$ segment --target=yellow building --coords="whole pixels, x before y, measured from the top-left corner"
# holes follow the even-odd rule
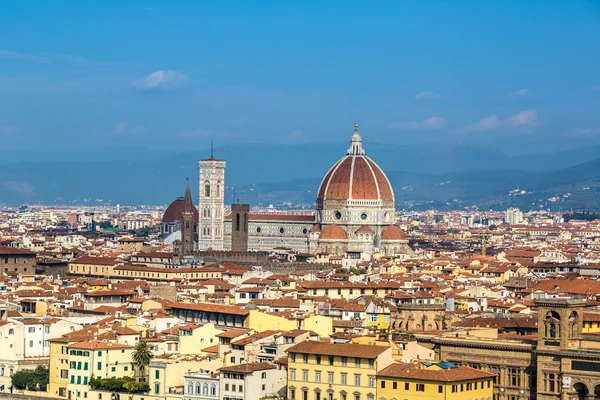
[[[49,369],[49,383],[47,389],[50,396],[57,397],[67,397],[67,393],[69,369],[69,365],[68,361],[69,355],[68,346],[73,343],[67,338],[56,338],[49,341],[50,362]]]
[[[377,394],[376,379],[377,371],[385,368],[393,363],[392,351],[391,347],[354,344],[333,344],[308,340],[300,343],[288,349],[288,400],[375,400]]]
[[[134,373],[134,368],[131,363],[133,350],[133,346],[126,345],[110,342],[94,340],[76,343],[68,346],[69,380],[68,387],[69,397],[72,399],[82,398],[83,394],[89,390],[88,384],[91,377],[100,378],[121,377],[128,376],[133,377]]]
[[[313,331],[323,337],[327,337],[333,333],[333,318],[326,316],[315,315],[295,317],[291,317],[263,312],[259,310],[250,310],[248,320],[248,328],[258,332],[274,329],[288,331],[300,329]]]
[[[493,384],[494,374],[467,367],[458,367],[451,363],[446,362],[436,363],[424,363],[419,364],[393,363],[377,373],[377,400],[386,400],[404,398],[413,400],[458,400],[481,399],[491,399],[493,394]]]

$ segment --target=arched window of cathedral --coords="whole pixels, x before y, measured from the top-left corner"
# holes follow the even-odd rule
[[[207,181],[206,180],[204,187],[204,196],[207,198],[211,197],[210,196],[210,183]]]

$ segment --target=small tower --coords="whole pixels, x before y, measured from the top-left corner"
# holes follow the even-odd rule
[[[213,157],[212,146],[211,144],[211,158],[199,161],[199,208],[200,220],[198,233],[199,235],[199,250],[211,249],[216,250],[223,250],[224,226],[224,213],[225,209],[224,204],[224,177],[226,162]]]
[[[232,220],[232,239],[231,250],[235,252],[248,252],[248,218],[250,207],[248,204],[231,204]]]
[[[185,257],[193,254],[195,248],[194,233],[194,206],[190,190],[189,181],[188,183],[184,200],[184,206],[182,211],[181,224],[181,250],[180,255]]]
[[[358,124],[355,124],[355,129],[353,134],[351,138],[351,145],[347,152],[347,155],[365,155],[365,152],[362,146],[362,138],[359,133],[358,130]]]
[[[573,349],[578,347],[582,332],[583,310],[587,303],[585,299],[536,299],[535,303],[538,309],[538,349],[565,350]]]

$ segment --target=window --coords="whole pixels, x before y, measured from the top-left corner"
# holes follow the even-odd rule
[[[318,390],[316,390],[315,393],[315,400],[321,400],[321,392]]]
[[[292,362],[296,362],[296,355],[297,354],[293,353],[290,355],[291,359]]]
[[[369,314],[369,321],[372,322],[378,322],[379,318],[377,314]]]
[[[35,327],[28,327],[28,333],[35,333]]]
[[[308,354],[303,354],[303,361],[304,363],[308,363]]]
[[[393,390],[397,390],[398,388],[398,382],[394,382],[396,381],[392,382],[392,388]]]
[[[406,391],[410,390],[410,384],[407,382],[405,382],[404,386],[404,390],[406,390]]]
[[[157,382],[154,386],[154,390],[155,394],[159,394],[160,392],[160,384],[158,383]]]
[[[520,370],[516,368],[508,368],[508,382],[509,386],[512,386],[519,387],[521,383],[520,374]]]
[[[355,393],[354,396],[354,400],[360,400],[360,395],[359,393]]]
[[[301,392],[303,392],[302,395],[302,400],[308,400],[308,390],[305,389]]]
[[[369,376],[369,387],[375,387],[375,377],[373,376]]]
[[[328,372],[328,382],[329,384],[333,384],[334,382],[334,373],[332,372]]]
[[[438,385],[438,393],[443,393],[443,385]]]
[[[84,368],[82,369],[87,370],[88,370],[88,362],[84,362]]]
[[[290,369],[290,380],[296,380],[296,369]]]
[[[262,372],[261,377],[261,379],[266,379],[266,372]]]
[[[373,360],[369,360],[369,368],[374,368],[375,366],[375,361]]]
[[[290,400],[296,400],[296,392],[295,388],[290,388]]]
[[[354,377],[354,385],[356,386],[360,386],[360,378],[361,378],[360,374],[355,374]]]
[[[160,372],[159,370],[155,370],[155,379],[159,379],[160,377]]]
[[[347,385],[347,374],[345,373],[341,373],[341,384],[343,385]]]
[[[334,357],[332,356],[330,356],[328,357],[329,361],[329,365],[334,365]]]
[[[98,371],[102,370],[102,362],[98,362],[97,365],[97,370],[100,370]]]
[[[111,367],[111,372],[116,372],[116,367],[112,366],[114,367]]]
[[[225,391],[229,391],[229,384],[225,384],[224,387],[225,385],[224,389]]]
[[[358,358],[356,358],[355,361],[355,366],[356,368],[360,368],[361,364],[361,360]]]
[[[262,384],[262,391],[265,391],[266,387],[266,385],[264,384]]]
[[[341,359],[341,363],[343,367],[346,367],[347,365],[347,359],[346,357],[342,357]]]
[[[466,391],[467,389],[467,391],[471,391],[472,389],[472,383],[467,383]]]
[[[321,371],[315,371],[315,382],[320,383],[321,381]]]
[[[308,370],[304,370],[302,371],[303,377],[303,381],[306,382],[308,381]]]
[[[387,388],[386,387],[386,382],[385,380],[381,380],[380,383],[380,387],[383,389]]]
[[[316,357],[316,364],[321,364],[321,357],[322,356],[318,355]]]
[[[239,392],[243,392],[243,386],[242,385],[238,385],[238,390]]]

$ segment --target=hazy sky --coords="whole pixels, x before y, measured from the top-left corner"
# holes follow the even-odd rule
[[[600,143],[600,1],[533,1],[301,1],[58,1],[1,1],[0,6],[0,138],[5,149],[74,149],[111,145],[190,149],[203,148],[213,138],[220,144],[235,142],[260,142],[283,143],[348,140],[354,123],[359,121],[365,141],[410,143],[464,140],[490,145],[515,153]]]

